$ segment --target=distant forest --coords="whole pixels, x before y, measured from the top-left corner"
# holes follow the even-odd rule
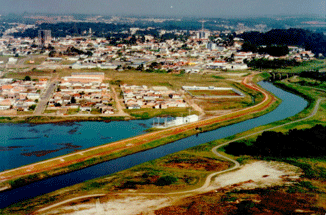
[[[309,129],[299,130],[295,129],[291,130],[287,133],[276,132],[270,131],[263,132],[254,142],[250,142],[240,141],[231,143],[225,147],[225,152],[229,154],[238,155],[249,155],[261,157],[269,157],[282,158],[293,157],[291,158],[300,157],[325,157],[326,147],[325,143],[326,135],[326,127],[320,125],[316,125]]]
[[[125,30],[129,30],[129,26],[122,24],[117,24],[95,23],[83,23],[79,22],[81,23],[64,23],[50,24],[44,23],[38,26],[38,28],[34,29],[27,29],[26,31],[22,32],[18,32],[13,34],[14,37],[27,37],[34,38],[38,36],[38,30],[51,30],[51,36],[54,37],[66,37],[67,35],[74,36],[81,36],[86,30],[88,36],[88,34],[90,27],[94,33],[93,36],[98,37],[107,37],[108,35],[108,31],[116,32]]]
[[[301,64],[295,60],[290,60],[278,59],[270,60],[262,58],[260,59],[254,59],[246,62],[248,66],[249,67],[261,69],[272,68],[272,69],[283,68],[290,66],[298,66]]]
[[[316,54],[322,53],[324,56],[326,53],[326,36],[321,33],[314,33],[308,30],[292,28],[288,29],[274,29],[270,31],[265,33],[255,32],[246,32],[242,34],[236,36],[243,38],[245,42],[245,47],[247,51],[258,52],[259,48],[258,47],[262,45],[286,45],[299,46],[311,51]]]

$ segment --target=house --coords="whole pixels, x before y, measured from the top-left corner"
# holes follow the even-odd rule
[[[137,104],[133,104],[135,105],[131,105],[126,108],[128,109],[140,109],[141,107]]]

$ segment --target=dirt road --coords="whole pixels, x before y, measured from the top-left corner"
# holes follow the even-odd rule
[[[243,109],[233,113],[229,115],[214,117],[196,122],[155,132],[149,133],[131,138],[108,144],[77,152],[44,161],[33,164],[28,165],[14,169],[5,171],[0,173],[0,181],[4,182],[4,181],[20,177],[24,175],[28,175],[53,169],[71,165],[72,164],[84,161],[91,158],[100,156],[118,151],[124,149],[140,145],[159,139],[169,136],[178,134],[186,131],[213,124],[237,118],[250,113],[258,112],[264,110],[270,106],[273,102],[271,95],[267,93],[248,81],[248,79],[252,79],[253,75],[251,76],[247,76],[244,81],[244,84],[249,88],[259,91],[264,94],[264,100],[260,103],[254,106]],[[92,151],[96,151],[100,149],[104,151],[91,155],[85,157],[83,153]],[[74,160],[66,161],[64,159],[71,156],[78,156]],[[116,149],[109,151],[105,151],[106,148],[110,148],[113,147],[117,147]],[[126,145],[132,141],[136,142],[131,145]]]
[[[290,179],[296,178],[301,174],[299,169],[287,164],[275,162],[274,163],[262,161],[256,162],[252,164],[245,165],[241,170],[223,175],[213,180],[211,179],[214,177],[221,174],[233,171],[240,168],[239,162],[228,157],[218,153],[218,149],[232,142],[238,141],[264,132],[306,120],[316,115],[321,101],[326,100],[323,98],[318,99],[313,111],[310,115],[304,118],[277,126],[259,131],[224,143],[213,148],[212,151],[217,157],[225,159],[234,164],[234,166],[226,170],[213,173],[207,176],[204,184],[199,188],[191,190],[179,192],[163,193],[117,193],[97,194],[93,196],[84,196],[67,200],[44,208],[37,211],[34,213],[40,213],[79,199],[98,197],[108,195],[126,196],[125,200],[120,200],[120,204],[124,206],[124,213],[118,213],[121,214],[134,214],[135,205],[144,204],[144,198],[149,196],[154,197],[146,201],[154,201],[156,204],[151,204],[151,208],[155,208],[155,210],[166,206],[172,203],[175,198],[167,198],[165,196],[179,196],[177,198],[183,198],[190,195],[194,195],[211,191],[212,190],[238,183],[242,185],[253,187],[270,186],[280,183],[280,184],[284,182],[284,176],[286,176]],[[83,213],[87,213],[94,210],[94,205],[89,205],[86,208],[84,204],[79,212]],[[116,209],[116,203],[112,204],[108,203],[101,203],[106,205],[108,214]],[[135,195],[139,198],[134,198]],[[133,200],[137,203],[132,203]],[[116,200],[112,200],[113,203]],[[120,205],[119,208],[123,208]],[[138,213],[143,211],[137,211]]]

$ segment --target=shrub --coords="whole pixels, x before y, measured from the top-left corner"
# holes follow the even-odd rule
[[[162,177],[161,177],[157,180],[156,185],[159,186],[163,186],[170,185],[176,182],[177,180],[177,178],[172,176],[164,176]]]

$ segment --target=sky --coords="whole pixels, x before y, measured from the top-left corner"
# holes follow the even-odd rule
[[[177,16],[215,17],[250,16],[275,15],[313,14],[326,15],[326,0],[0,0],[0,14],[13,13],[21,13],[25,12],[32,13],[52,13],[72,14],[70,13],[87,14],[116,15],[138,15]]]

